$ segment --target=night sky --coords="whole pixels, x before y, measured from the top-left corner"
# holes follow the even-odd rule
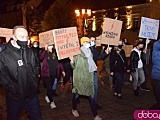
[[[105,9],[117,7],[127,6],[130,5],[141,4],[146,3],[146,0],[73,0],[74,5],[75,3],[75,9],[76,7],[79,8],[91,8],[92,10]]]
[[[67,2],[72,4],[73,9],[80,9],[84,8],[86,9],[88,8],[94,10],[106,9],[125,6],[131,5],[140,4],[146,3],[146,0],[68,0],[69,1]],[[24,2],[25,1],[32,1],[30,0],[5,0],[4,2],[0,2],[0,13],[6,13],[7,11],[7,6],[11,6],[15,4],[20,4]],[[47,4],[51,4],[51,1],[52,1],[53,4],[57,0],[40,0],[42,4],[40,5],[42,9],[43,8],[47,10],[48,9],[50,5]],[[16,5],[14,10],[13,8],[13,12],[14,11],[16,11]],[[63,2],[63,0],[61,0],[59,1]],[[8,11],[8,12],[12,12],[12,11]],[[66,2],[67,0],[64,0]]]

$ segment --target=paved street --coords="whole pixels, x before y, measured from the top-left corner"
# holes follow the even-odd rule
[[[109,87],[109,85],[103,86],[101,83],[101,79],[103,79],[103,77],[99,77],[99,90],[98,103],[102,106],[102,110],[98,110],[99,115],[105,120],[134,120],[133,115],[134,111],[138,109],[147,109],[156,102],[153,94],[153,90],[149,92],[140,91],[140,97],[135,97],[133,94],[132,86],[132,82],[131,81],[129,85],[123,85],[122,95],[123,95],[122,99],[121,100],[113,96],[113,92]],[[84,97],[81,97],[80,102],[78,105],[78,109],[80,116],[79,118],[74,118],[72,114],[71,113],[71,104],[72,106],[71,99],[72,101],[71,85],[69,84],[68,83],[64,91],[60,91],[60,82],[57,87],[57,92],[59,96],[54,98],[57,108],[51,110],[49,104],[48,105],[44,99],[44,98],[46,91],[41,81],[39,99],[40,97],[40,101],[42,116],[43,120],[93,120],[92,114],[91,111],[88,100]],[[4,88],[3,90],[1,86],[0,89],[0,120],[6,120],[6,112],[5,99],[5,95]],[[19,120],[30,120],[28,116],[24,110],[20,115]],[[151,85],[151,80],[148,82],[150,85],[148,86],[152,89]]]

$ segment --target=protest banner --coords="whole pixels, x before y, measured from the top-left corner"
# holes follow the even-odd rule
[[[7,43],[10,39],[11,37],[12,39],[13,34],[13,30],[12,29],[4,28],[0,28],[0,37],[6,37],[6,41]]]
[[[117,20],[108,18],[104,18],[104,28],[102,34],[101,44],[117,45],[118,45],[121,33],[122,25],[122,21]]]
[[[126,57],[130,57],[131,51],[132,53],[133,45],[126,45],[122,47],[122,48],[125,52]]]
[[[57,54],[59,60],[62,59],[69,57],[73,57],[75,55],[80,54],[80,48],[78,36],[77,32],[77,28],[75,27],[71,27],[67,28],[55,29],[54,28],[53,33],[55,46]]]
[[[51,31],[47,31],[45,32],[39,33],[39,39],[40,47],[44,47],[46,44],[50,45],[54,44],[54,42],[53,38],[54,40],[53,35],[53,30],[49,30]]]
[[[140,28],[139,37],[144,38],[152,39],[157,40],[159,27],[159,20],[152,19],[150,18],[142,17],[141,20],[141,24]]]

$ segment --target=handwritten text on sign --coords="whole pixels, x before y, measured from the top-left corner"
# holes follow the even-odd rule
[[[53,30],[53,33],[55,45],[58,57],[58,59],[61,59],[73,56],[79,54],[80,54],[80,47],[78,38],[77,31],[76,27],[69,27],[71,28],[67,28],[57,29]]]
[[[141,25],[139,35],[139,37],[145,38],[154,39],[156,40],[158,35],[159,24],[159,20],[152,19],[144,17],[142,17],[141,20]]]
[[[104,21],[104,30],[103,28],[101,43],[104,44],[114,45],[118,45],[119,40],[121,32],[122,25],[122,21],[117,20],[108,18],[105,18]]]
[[[51,30],[49,31],[43,32],[39,34],[39,37],[40,47],[44,47],[46,44],[50,45],[54,44],[53,37],[53,30]]]

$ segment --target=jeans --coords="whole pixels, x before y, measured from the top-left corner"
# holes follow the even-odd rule
[[[134,72],[132,73],[133,79],[134,80],[133,83],[133,89],[136,90],[138,89],[136,88],[141,86],[140,85],[145,81],[145,77],[143,68],[136,68],[136,72]],[[140,79],[140,80],[139,81],[139,79]]]
[[[52,86],[52,90],[56,90],[58,80],[57,79],[56,77]]]
[[[154,88],[156,98],[157,104],[158,109],[160,109],[160,80],[153,80]]]
[[[98,93],[98,76],[97,72],[94,72],[94,79],[93,77],[94,81],[94,95],[95,101],[97,101]]]
[[[144,67],[145,80],[142,84],[141,86],[142,88],[146,88],[147,86],[147,82],[149,78],[150,72],[150,66],[148,65],[144,65],[143,69]]]
[[[123,86],[124,73],[120,73],[116,72],[114,73],[115,83],[114,92],[120,94],[121,94],[122,84]]]
[[[97,110],[94,96],[88,96],[89,101],[92,112],[94,117],[98,116],[97,115]],[[77,106],[78,100],[80,95],[76,93],[73,93],[72,104],[72,108],[73,110],[77,110]]]
[[[11,101],[7,100],[7,120],[17,120],[20,112],[22,111],[20,110],[26,109],[26,110],[29,114],[32,120],[40,120],[42,119],[41,116],[40,106],[39,101],[37,96],[36,96],[32,98],[24,101],[16,102]]]

